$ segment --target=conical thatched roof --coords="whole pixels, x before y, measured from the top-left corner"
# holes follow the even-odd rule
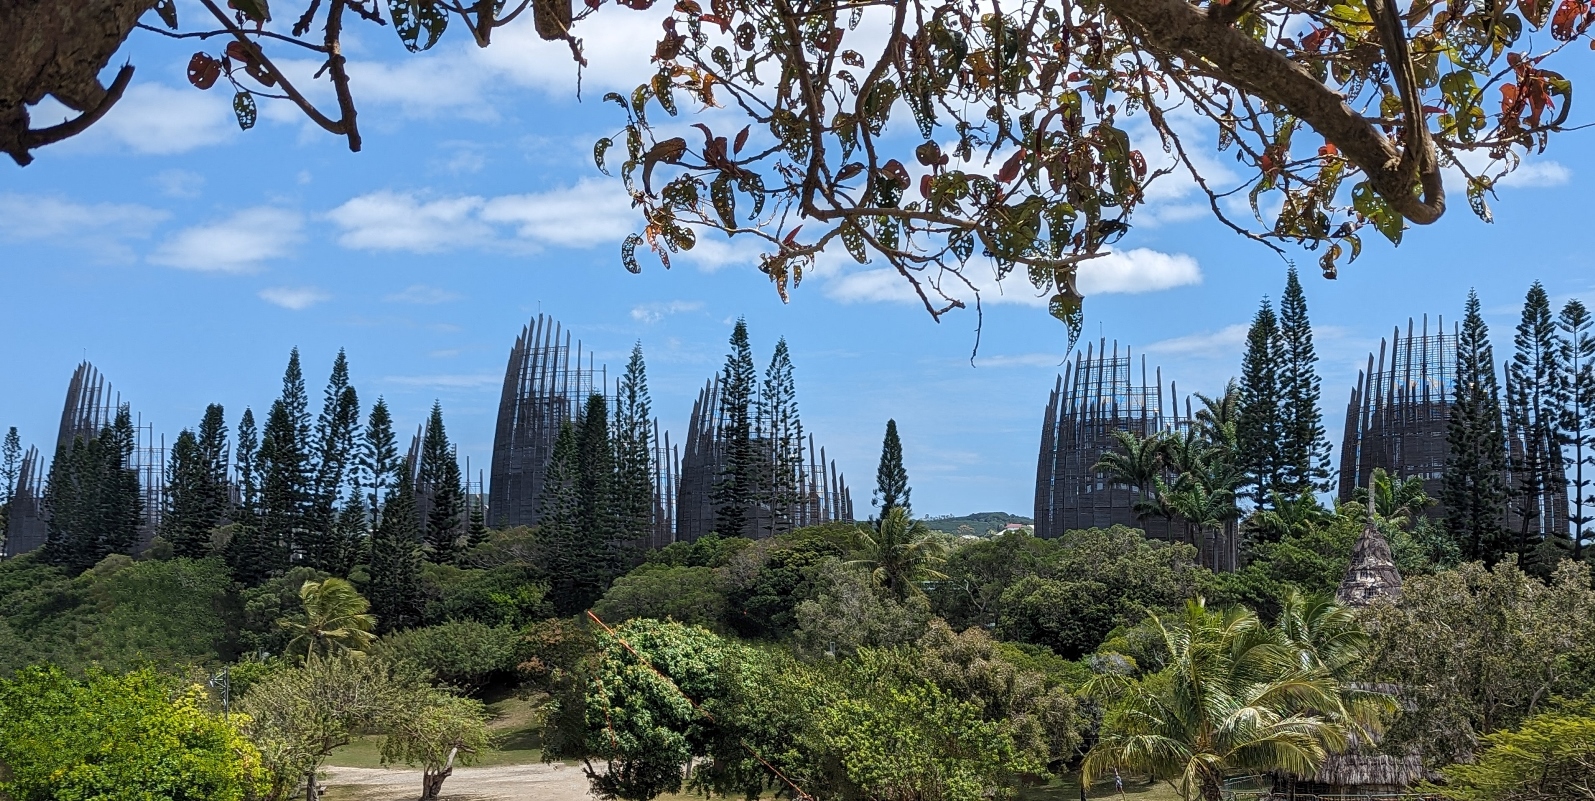
[[[1318,771],[1307,780],[1320,784],[1342,787],[1406,787],[1434,777],[1423,766],[1421,757],[1414,755],[1399,757],[1384,755],[1335,754],[1326,759]]]
[[[1336,600],[1342,605],[1359,608],[1369,606],[1376,598],[1387,597],[1393,599],[1399,598],[1402,591],[1402,578],[1394,562],[1390,546],[1375,524],[1371,513],[1369,520],[1354,546],[1348,571],[1337,589]]]

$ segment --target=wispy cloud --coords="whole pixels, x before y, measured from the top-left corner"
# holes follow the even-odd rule
[[[493,236],[493,232],[474,216],[484,203],[481,198],[473,196],[423,200],[413,193],[403,193],[384,190],[353,198],[329,212],[326,216],[343,231],[338,241],[343,247],[356,250],[401,251],[429,253],[480,242]]]
[[[630,313],[632,319],[646,323],[658,322],[668,316],[681,313],[698,311],[704,309],[704,303],[700,301],[679,301],[674,301],[643,304],[633,307]]]
[[[272,304],[291,310],[298,311],[328,300],[331,296],[321,289],[314,287],[274,287],[261,290],[258,294],[260,298]]]
[[[1145,346],[1145,352],[1173,355],[1202,356],[1229,356],[1238,353],[1246,341],[1248,326],[1244,324],[1234,324],[1215,331],[1206,331],[1158,341]]]
[[[135,256],[126,241],[149,238],[152,228],[170,216],[166,211],[136,204],[80,204],[58,196],[0,193],[0,241],[47,241],[56,245],[87,251],[99,258],[110,261],[131,261]]]
[[[389,376],[382,379],[385,383],[403,387],[429,389],[478,389],[495,385],[502,381],[502,376],[490,373],[479,373],[477,374],[448,374],[405,376]]]
[[[1160,291],[1201,282],[1201,271],[1195,258],[1184,254],[1169,254],[1145,248],[1138,248],[1093,259],[1080,263],[1076,284],[1085,296]],[[834,274],[825,285],[825,295],[844,303],[875,302],[919,303],[920,299],[909,282],[892,269],[878,268]],[[963,273],[980,292],[982,301],[989,304],[1014,304],[1038,307],[1046,306],[1049,298],[1022,278],[1012,277],[1001,283],[985,268],[971,265]],[[958,298],[967,293],[967,288],[953,277],[943,283],[950,295]]]
[[[384,296],[384,300],[388,302],[421,305],[435,305],[449,302],[460,299],[461,295],[441,288],[420,284],[414,284],[401,291]]]
[[[1553,160],[1546,159],[1526,162],[1497,182],[1496,186],[1518,188],[1537,188],[1559,186],[1567,183],[1571,178],[1571,171],[1563,165]]]
[[[547,246],[583,248],[605,245],[618,246],[635,223],[627,194],[615,183],[584,178],[573,185],[541,192],[490,197],[462,196],[431,198],[419,193],[383,190],[356,197],[335,208],[326,216],[343,231],[338,240],[343,247],[359,250],[429,253],[457,249],[522,250]]]
[[[249,273],[259,271],[265,262],[289,255],[301,238],[302,218],[297,212],[279,208],[262,206],[242,210],[225,219],[184,229],[164,241],[148,259],[154,263],[198,272]]]

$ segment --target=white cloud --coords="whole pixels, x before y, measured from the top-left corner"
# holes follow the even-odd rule
[[[338,241],[345,248],[365,250],[400,250],[421,253],[436,252],[450,247],[479,242],[492,236],[491,230],[473,217],[483,204],[481,197],[468,196],[422,201],[412,194],[384,190],[353,198],[328,213],[327,217],[344,231]]]
[[[540,193],[502,196],[488,200],[481,213],[482,220],[516,226],[516,236],[536,243],[578,248],[606,244],[618,245],[636,224],[629,197],[617,182],[585,178],[573,186]]]
[[[1525,188],[1538,188],[1564,185],[1571,179],[1571,172],[1567,167],[1553,160],[1537,160],[1521,164],[1516,170],[1499,180],[1496,185],[1500,187]]]
[[[667,316],[680,313],[698,311],[704,309],[704,303],[700,301],[677,301],[644,304],[636,306],[631,310],[630,314],[633,319],[641,322],[650,323],[658,322]]]
[[[205,177],[195,172],[179,169],[169,169],[156,174],[153,180],[165,195],[173,197],[186,198],[197,197],[205,183]]]
[[[102,136],[109,136],[138,153],[163,155],[182,153],[223,142],[240,132],[225,92],[219,90],[206,92],[191,88],[175,88],[160,84],[134,83],[122,98],[91,131],[100,131]]]
[[[149,258],[151,262],[181,269],[204,272],[245,273],[258,271],[264,262],[288,255],[300,238],[302,219],[299,213],[279,208],[262,206],[240,210],[224,220],[187,228],[166,239]]]
[[[440,288],[419,284],[415,284],[401,291],[384,296],[384,300],[390,302],[423,305],[435,305],[460,299],[462,295]]]
[[[1088,296],[1103,294],[1151,292],[1200,283],[1202,277],[1199,266],[1193,257],[1183,254],[1168,254],[1145,248],[1138,248],[1127,251],[1117,252],[1079,263],[1076,285],[1082,294]]]
[[[166,211],[135,204],[79,204],[57,196],[0,193],[0,241],[50,241],[59,245],[84,249],[105,260],[128,261],[135,256],[124,240],[149,238],[152,228],[170,216]]]
[[[302,310],[321,302],[328,300],[331,296],[321,289],[313,287],[274,287],[261,290],[258,294],[260,298],[274,305],[296,311]]]
[[[1077,285],[1086,297],[1104,294],[1152,292],[1200,282],[1201,274],[1195,259],[1185,254],[1166,254],[1143,247],[1080,262]],[[827,296],[844,303],[875,302],[920,303],[920,299],[911,284],[892,268],[878,268],[841,273],[827,281],[824,292]],[[985,268],[971,266],[964,274],[979,291],[981,302],[988,304],[1014,304],[1038,307],[1047,306],[1048,294],[1035,290],[1018,271],[1001,283]],[[948,276],[940,282],[950,295],[972,303],[973,297],[957,278]],[[931,285],[932,274],[922,279],[926,292],[934,301],[938,297]]]
[[[478,374],[452,374],[409,376],[388,376],[382,380],[390,384],[406,387],[434,389],[476,389],[496,385],[502,380],[502,376],[490,373],[480,373]]]
[[[1234,324],[1215,331],[1197,333],[1163,340],[1147,345],[1144,350],[1149,354],[1158,353],[1178,355],[1226,356],[1238,352],[1244,345],[1248,331],[1248,326],[1244,324]]]

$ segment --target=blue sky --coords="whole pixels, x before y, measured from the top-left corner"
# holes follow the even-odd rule
[[[636,340],[643,343],[660,424],[681,434],[697,388],[720,366],[733,319],[745,315],[761,362],[781,335],[793,348],[803,420],[851,479],[856,499],[868,498],[885,419],[898,420],[918,513],[935,515],[997,509],[1030,514],[1041,411],[1066,352],[1066,333],[1022,281],[988,289],[981,349],[972,366],[976,315],[955,312],[936,324],[877,268],[825,263],[783,305],[742,242],[711,238],[668,271],[645,258],[641,276],[619,266],[618,242],[637,225],[618,180],[600,175],[589,158],[593,140],[618,128],[617,109],[596,99],[643,76],[657,21],[607,10],[584,31],[591,65],[578,103],[569,52],[515,24],[483,52],[454,30],[428,55],[406,55],[389,29],[359,24],[347,40],[366,147],[357,155],[280,103],[266,101],[254,131],[238,131],[225,93],[189,88],[182,73],[193,46],[139,33],[125,52],[139,69],[127,97],[101,124],[77,140],[41,151],[31,167],[0,166],[0,426],[18,425],[25,441],[49,448],[70,371],[85,356],[167,437],[197,422],[206,403],[223,402],[233,425],[246,404],[261,412],[276,394],[289,347],[300,347],[315,398],[338,348],[345,347],[363,400],[386,396],[402,428],[414,429],[434,399],[442,400],[452,435],[475,466],[486,466],[506,354],[521,326],[540,311],[556,316],[615,370]],[[1585,133],[1573,133],[1532,159],[1501,189],[1492,226],[1470,216],[1458,192],[1441,223],[1409,231],[1399,250],[1373,238],[1335,282],[1319,279],[1313,256],[1299,253],[1321,360],[1326,423],[1336,441],[1357,369],[1393,326],[1425,313],[1458,318],[1468,287],[1478,287],[1499,344],[1506,345],[1527,285],[1540,278],[1556,300],[1595,294],[1584,229],[1595,165]],[[1287,265],[1267,249],[1236,238],[1204,212],[1185,186],[1161,189],[1113,255],[1085,275],[1087,332],[1144,350],[1182,390],[1214,392],[1237,370],[1244,327],[1263,295],[1278,296]]]

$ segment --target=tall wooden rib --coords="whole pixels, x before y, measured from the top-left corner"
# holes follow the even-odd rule
[[[1366,487],[1374,469],[1379,468],[1401,478],[1420,478],[1428,496],[1438,500],[1449,449],[1447,441],[1450,407],[1455,394],[1457,375],[1457,327],[1447,330],[1440,317],[1432,334],[1426,314],[1419,329],[1410,318],[1405,336],[1398,325],[1388,340],[1382,340],[1377,355],[1371,354],[1351,393],[1342,447],[1339,493],[1341,501],[1349,501],[1357,487]],[[1443,517],[1445,511],[1438,504],[1425,512],[1433,518]],[[1565,502],[1553,508],[1566,509]]]
[[[1141,518],[1134,507],[1143,498],[1139,488],[1117,484],[1094,468],[1103,453],[1115,449],[1114,431],[1132,431],[1143,436],[1180,430],[1189,425],[1189,411],[1182,421],[1174,388],[1171,384],[1172,413],[1165,411],[1160,367],[1150,375],[1143,355],[1137,370],[1132,352],[1115,342],[1110,352],[1106,339],[1086,345],[1055,382],[1044,411],[1036,475],[1035,530],[1038,537],[1056,537],[1069,530],[1120,525],[1141,528],[1154,538],[1185,538],[1185,529],[1159,517]]]
[[[587,396],[595,392],[607,395],[607,369],[595,364],[590,353],[584,366],[582,346],[552,318],[539,313],[521,332],[510,352],[501,394],[492,458],[488,508],[489,522],[496,527],[535,525],[539,519],[538,505],[554,445],[563,424],[576,419]]]
[[[806,526],[854,519],[854,509],[846,480],[821,447],[817,449],[812,432],[803,436],[798,445],[806,447],[806,456],[797,453],[792,460],[778,460],[771,440],[761,432],[755,431],[753,447],[760,460],[758,485],[754,492],[761,499],[748,508],[746,529],[731,534],[761,539]],[[714,491],[725,468],[724,421],[720,404],[720,388],[718,376],[707,381],[695,401],[680,455],[677,490],[675,538],[680,541],[693,541],[716,530],[717,518]],[[769,487],[785,486],[778,499]],[[794,432],[802,427],[794,421]],[[791,475],[779,474],[790,469]]]
[[[43,503],[44,495],[44,462],[36,447],[30,446],[23,458],[17,482],[10,505],[5,532],[4,555],[8,558],[26,553],[43,545],[48,531]]]

